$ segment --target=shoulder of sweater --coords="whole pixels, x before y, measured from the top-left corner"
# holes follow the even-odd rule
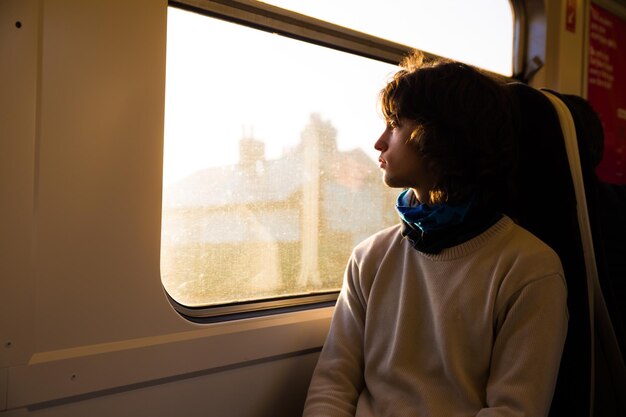
[[[404,239],[401,233],[401,224],[396,224],[380,231],[370,236],[356,245],[356,246],[353,250],[353,257],[359,259],[366,255],[370,255],[374,254],[387,252],[389,248],[396,244],[401,243]]]
[[[511,226],[507,233],[504,233],[501,238],[496,240],[492,248],[494,252],[493,257],[499,258],[503,267],[511,272],[516,271],[513,275],[519,277],[519,282],[515,283],[509,282],[515,286],[520,285],[526,285],[532,282],[549,276],[558,277],[564,281],[564,276],[560,259],[557,253],[549,246],[527,230],[510,220]]]
[[[509,244],[514,250],[518,250],[519,253],[526,254],[529,256],[539,256],[543,255],[554,258],[558,260],[558,256],[552,248],[529,231],[511,221],[512,225],[510,233],[506,237]]]

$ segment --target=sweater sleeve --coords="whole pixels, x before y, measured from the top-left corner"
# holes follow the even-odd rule
[[[548,415],[555,386],[561,357],[567,331],[568,314],[566,301],[567,293],[563,277],[559,275],[552,275],[532,281],[511,296],[497,316],[490,373],[486,389],[486,402],[488,406],[478,413],[477,417],[533,416],[542,417]]]
[[[365,312],[365,304],[359,284],[359,272],[356,262],[352,256],[345,271],[343,287],[338,298],[327,339],[322,350],[310,384],[303,416],[308,417],[354,416],[358,399],[363,387],[363,374],[364,364],[363,343]]]

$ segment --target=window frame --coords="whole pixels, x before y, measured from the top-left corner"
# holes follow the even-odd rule
[[[251,0],[169,0],[168,6],[196,13],[210,17],[264,31],[274,33],[294,39],[395,65],[409,52],[414,48],[340,26],[268,4]],[[297,295],[196,307],[187,306],[178,302],[165,291],[166,296],[176,311],[188,320],[199,323],[211,323],[301,310],[333,306],[338,296],[338,291]],[[493,73],[496,77],[525,82],[542,66],[546,48],[529,48],[529,45],[536,45],[536,37],[541,37],[541,30],[535,35],[536,30],[526,30],[529,21],[535,22],[545,14],[540,0],[518,1],[510,0],[513,13],[513,35],[512,78]],[[435,54],[424,52],[428,58],[439,58]],[[534,58],[528,60],[528,55]]]
[[[296,39],[392,64],[396,64],[409,52],[415,48],[380,38],[275,6],[253,0],[171,0],[168,5],[254,28],[275,33]],[[533,42],[526,42],[527,15],[534,23],[537,15],[543,15],[543,6],[539,7],[540,0],[509,0],[513,13],[513,36],[512,79],[523,80],[524,69],[527,65],[525,56],[526,46]],[[427,57],[436,58],[441,56],[423,51]]]

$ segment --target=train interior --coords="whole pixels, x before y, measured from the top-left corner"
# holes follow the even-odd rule
[[[30,0],[1,0],[0,5],[0,130],[1,257],[0,275],[0,416],[286,416],[301,415],[308,385],[329,326],[337,291],[327,289],[302,296],[269,297],[257,303],[228,302],[209,310],[200,304],[180,302],[163,281],[164,147],[168,13],[178,8],[308,41],[317,36],[316,44],[391,63],[409,50],[393,42],[380,42],[315,21],[251,0],[120,1]],[[555,1],[530,0],[509,2],[518,17],[512,71],[506,87],[515,99],[520,157],[513,199],[507,202],[507,214],[555,249],[562,261],[568,285],[569,330],[550,416],[626,416],[626,335],[619,279],[612,265],[616,250],[607,246],[604,237],[622,224],[607,225],[606,189],[595,173],[594,141],[603,140],[596,114],[578,100],[587,95],[590,15],[593,7],[603,7],[626,21],[626,3],[619,1]],[[349,162],[361,161],[359,154],[344,152]],[[568,23],[574,9],[574,31]],[[374,142],[376,131],[364,140]]]

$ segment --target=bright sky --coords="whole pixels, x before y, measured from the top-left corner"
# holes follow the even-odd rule
[[[166,185],[203,168],[237,163],[238,157],[238,142],[245,133],[265,142],[267,159],[279,158],[284,150],[296,145],[311,113],[318,113],[337,128],[339,148],[343,150],[361,147],[375,160],[377,155],[372,146],[382,130],[383,123],[376,109],[377,94],[396,67],[376,61],[301,42],[169,7],[168,17],[164,181]],[[467,0],[411,1],[415,10],[406,12],[399,8],[400,0],[379,1],[385,8],[374,9],[376,2],[372,0],[318,0],[312,1],[272,0],[271,3],[284,7],[298,4],[299,11],[362,31],[366,28],[380,36],[421,49],[507,74],[511,71],[512,41],[511,9],[506,0]],[[305,7],[319,7],[320,11],[304,10]],[[497,15],[486,15],[481,9]]]

